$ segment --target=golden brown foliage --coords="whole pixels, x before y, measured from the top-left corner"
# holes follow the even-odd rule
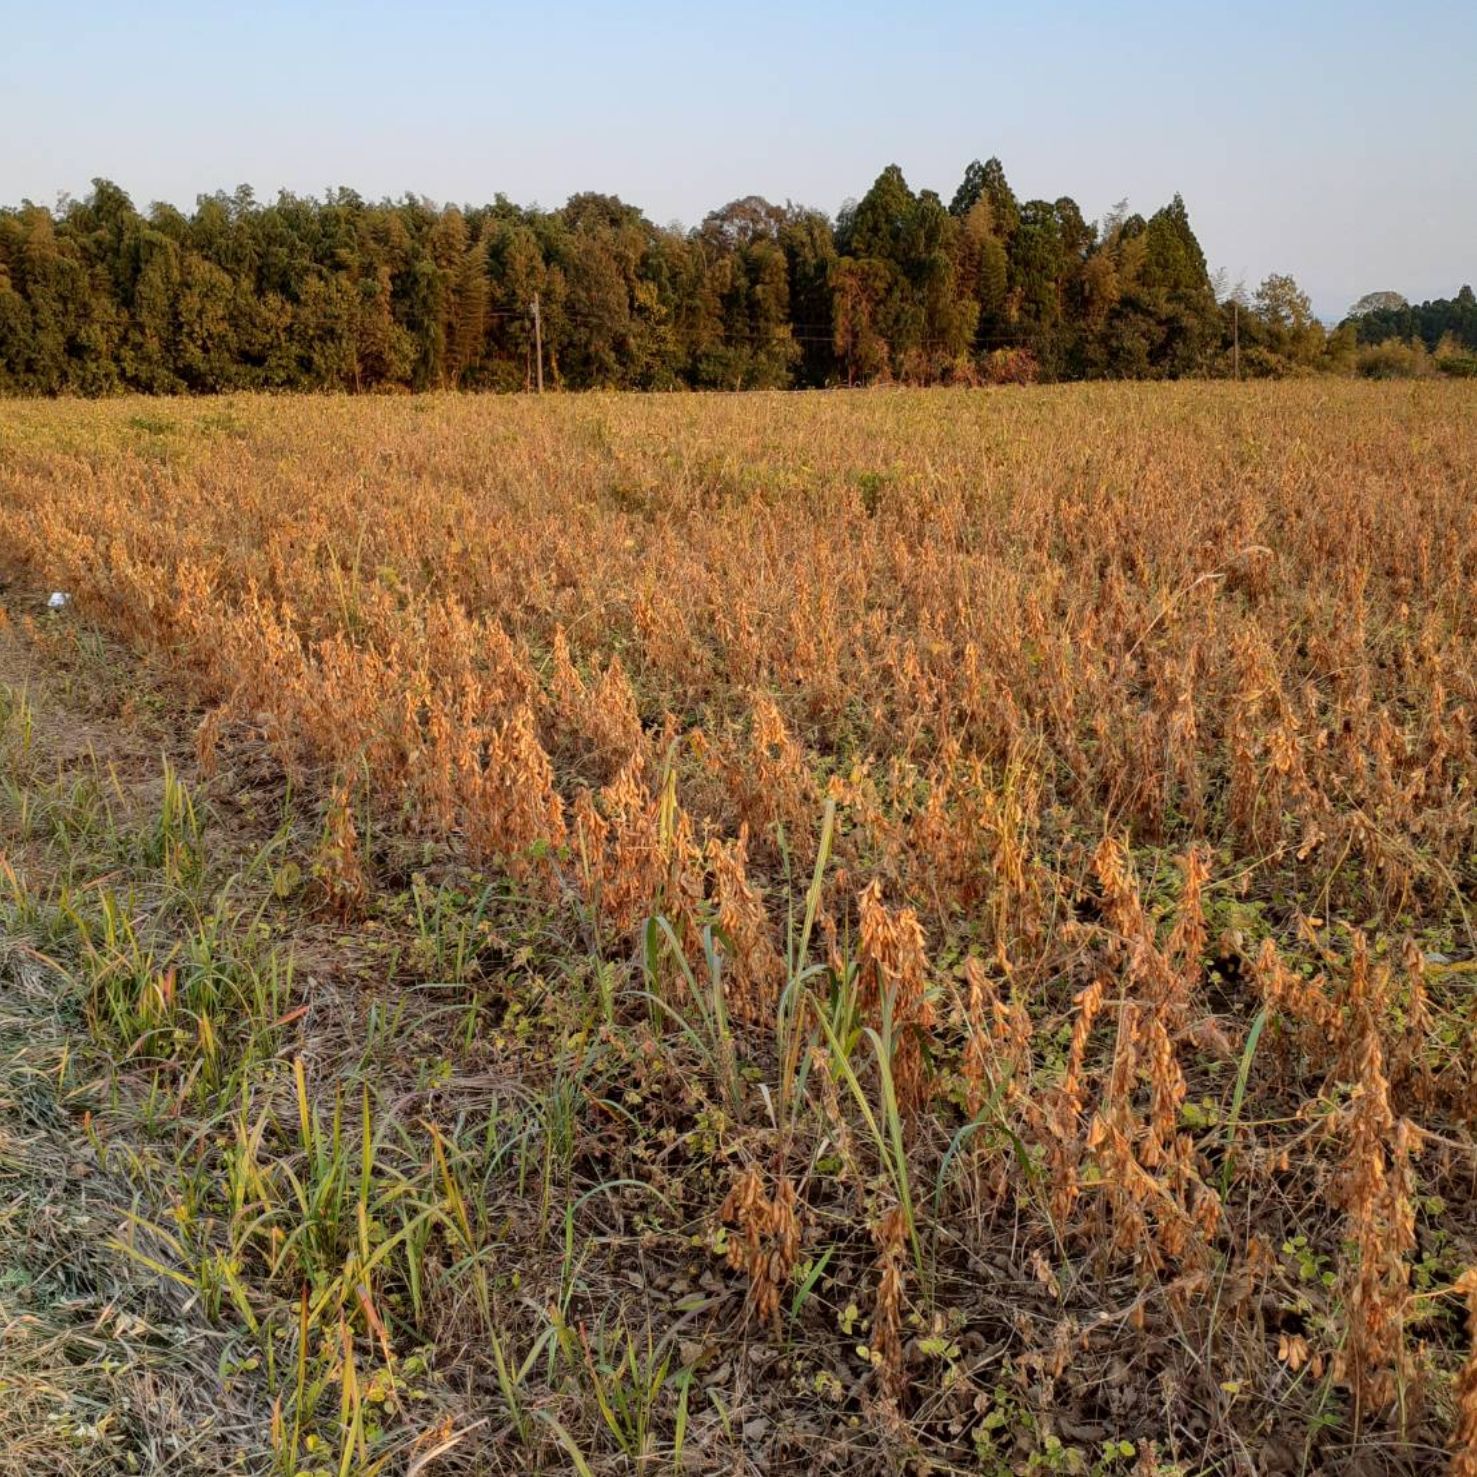
[[[1471,1352],[1459,1375],[1456,1390],[1457,1418],[1451,1441],[1452,1456],[1450,1471],[1453,1477],[1473,1477],[1477,1472],[1477,1269],[1467,1269],[1457,1281],[1456,1289],[1466,1299],[1468,1334],[1471,1346]]]
[[[720,1218],[735,1225],[737,1233],[730,1241],[728,1256],[731,1267],[748,1274],[751,1300],[755,1311],[763,1322],[776,1322],[781,1299],[799,1255],[800,1230],[795,1189],[787,1176],[780,1175],[773,1196],[766,1194],[761,1172],[751,1167],[738,1177],[720,1211]]]
[[[10,407],[0,433],[0,545],[76,597],[76,610],[164,656],[210,714],[198,732],[204,761],[254,739],[326,801],[318,877],[337,910],[361,908],[373,873],[356,816],[438,841],[552,906],[571,903],[608,957],[627,960],[645,920],[660,913],[695,969],[712,928],[747,1079],[766,1072],[826,796],[838,807],[811,936],[814,995],[785,1061],[807,1064],[813,1118],[859,1211],[899,1169],[852,1110],[877,1077],[848,1043],[804,1036],[852,980],[859,1027],[891,1027],[889,1064],[920,1180],[949,1164],[1014,1216],[1012,1254],[1079,1262],[1061,1285],[1140,1290],[1115,1326],[1159,1318],[1228,1320],[1201,1333],[1245,1364],[1210,1393],[1328,1364],[1371,1421],[1419,1385],[1423,1174],[1454,1197],[1476,1113],[1471,998],[1441,983],[1472,951],[1477,755],[1477,399],[1466,386],[1216,386],[722,399],[239,401],[242,434],[140,439],[126,404]],[[775,1319],[800,1254],[795,1187],[748,1170],[727,1196],[731,1254],[765,1323]],[[879,1220],[874,1348],[891,1394],[904,1400],[900,1315],[909,1236],[898,1210]],[[1277,1303],[1275,1328],[1253,1290],[1292,1276],[1273,1249],[1307,1235],[1333,1269]],[[980,1152],[946,1156],[962,1112]],[[964,1195],[954,1180],[930,1186],[934,1206]]]

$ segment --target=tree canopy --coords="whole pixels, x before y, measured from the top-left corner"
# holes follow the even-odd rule
[[[1435,352],[1445,342],[1456,346],[1470,354],[1477,354],[1477,296],[1470,285],[1464,285],[1455,298],[1429,300],[1417,306],[1410,304],[1397,294],[1384,292],[1367,295],[1356,304],[1349,315],[1361,344],[1376,344],[1392,339],[1421,342],[1426,349]]]
[[[750,196],[716,209],[691,231],[660,227],[618,197],[582,192],[554,211],[516,206],[501,195],[488,205],[439,206],[417,196],[371,203],[350,189],[260,202],[248,187],[201,197],[189,215],[165,203],[140,211],[118,185],[100,178],[84,200],[0,209],[0,393],[212,392],[240,389],[523,388],[534,379],[532,299],[539,298],[546,379],[558,388],[777,388],[877,382],[973,382],[989,378],[1158,377],[1224,372],[1229,327],[1180,196],[1146,219],[1121,208],[1095,226],[1070,198],[1018,200],[998,159],[971,162],[947,204],[933,189],[915,190],[894,164],[833,221],[818,211]],[[1380,301],[1361,316],[1358,330],[1442,336],[1447,318]],[[1280,351],[1305,353],[1312,333],[1268,300],[1268,365]],[[1476,312],[1454,304],[1459,333]]]

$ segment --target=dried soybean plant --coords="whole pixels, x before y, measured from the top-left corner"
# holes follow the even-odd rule
[[[727,1256],[731,1267],[748,1275],[751,1306],[761,1321],[778,1327],[780,1303],[800,1254],[801,1230],[795,1189],[787,1174],[778,1175],[772,1196],[766,1191],[764,1176],[752,1166],[737,1177],[719,1212],[719,1219],[736,1227],[729,1239]]]
[[[1338,1372],[1371,1422],[1427,1368],[1455,1371],[1451,1341],[1422,1360],[1410,1346],[1424,1176],[1471,1145],[1475,1020],[1459,971],[1476,949],[1467,917],[1476,847],[1477,609],[1477,403],[1466,386],[1182,385],[1046,393],[596,400],[243,401],[244,438],[199,438],[159,476],[121,404],[6,407],[0,546],[75,595],[75,611],[161,653],[210,714],[199,735],[206,761],[240,743],[266,744],[294,777],[354,776],[327,792],[320,878],[335,907],[352,913],[370,892],[361,822],[435,839],[549,907],[575,907],[607,959],[630,960],[652,915],[664,917],[695,971],[712,930],[747,1083],[772,1074],[776,1011],[797,965],[823,1007],[855,980],[860,1020],[884,1037],[913,1169],[927,1179],[963,1121],[991,1111],[1015,1138],[972,1180],[1018,1219],[1023,1246],[1088,1259],[1110,1277],[1183,1288],[1226,1256],[1235,1276],[1273,1282],[1276,1245],[1305,1234],[1332,1271],[1307,1289],[1307,1341],[1344,1329]],[[802,1040],[810,1100],[789,1126],[838,1146],[837,1196],[864,1247],[876,1221],[869,1131],[841,1076],[861,1061]],[[732,1250],[768,1323],[799,1256],[793,1186],[747,1171],[727,1198]],[[881,1233],[876,1346],[897,1385],[898,1237]],[[827,795],[839,808],[805,959],[792,959]],[[981,1265],[991,1215],[950,1225],[942,1255]],[[745,496],[706,496],[713,447],[745,470]],[[1279,1334],[1248,1319],[1236,1334],[1275,1357]],[[879,473],[898,494],[869,500],[856,487]],[[757,1090],[743,1132],[768,1120]],[[1360,928],[1346,960],[1328,941]]]

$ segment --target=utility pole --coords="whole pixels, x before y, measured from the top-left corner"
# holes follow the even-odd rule
[[[1239,382],[1239,302],[1233,300],[1233,352],[1234,378]]]
[[[537,393],[543,394],[543,376],[540,299],[536,291],[532,303],[532,311],[534,324],[535,340],[536,384]]]

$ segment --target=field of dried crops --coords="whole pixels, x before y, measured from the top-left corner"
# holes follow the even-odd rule
[[[112,710],[135,722],[143,693],[176,758],[113,917],[95,899],[100,829],[75,825],[75,766],[40,790],[23,693],[8,700],[10,894],[3,926],[74,982],[107,1101],[154,1147],[147,1266],[196,1288],[260,1389],[262,1470],[1290,1472],[1477,1469],[1477,1364],[1464,1373],[1477,1249],[1477,935],[1477,396],[1468,386],[1307,383],[720,397],[273,399],[6,404],[0,417],[0,530],[12,629],[63,670],[134,663],[149,675]],[[221,918],[224,896],[253,900],[226,932],[270,949],[276,987],[244,986],[180,919]],[[27,612],[51,588],[73,597],[63,613]]]

